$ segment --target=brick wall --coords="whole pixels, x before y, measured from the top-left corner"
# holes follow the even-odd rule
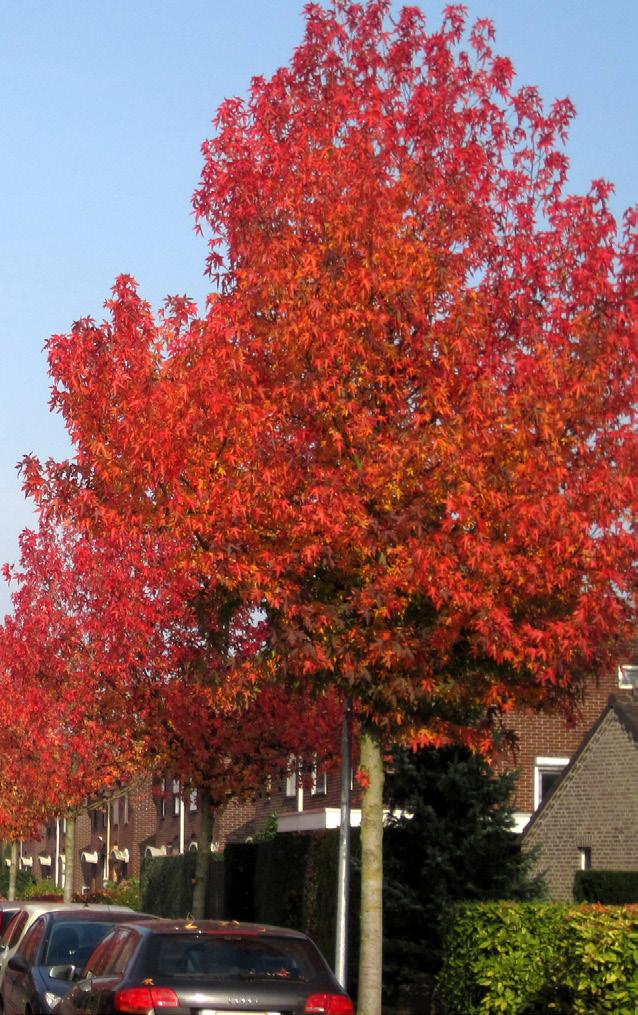
[[[530,710],[521,710],[508,719],[508,724],[514,731],[518,739],[518,746],[515,754],[501,759],[500,768],[515,768],[520,773],[516,790],[515,805],[516,810],[531,814],[534,809],[534,770],[536,757],[561,757],[570,758],[575,752],[588,731],[598,719],[606,706],[611,693],[617,690],[617,674],[613,670],[601,676],[597,684],[592,683],[586,687],[579,722],[568,728],[560,716],[539,715]]]
[[[580,867],[580,849],[588,847],[591,851],[591,867],[602,869],[638,870],[638,748],[632,736],[623,726],[611,708],[600,725],[561,782],[555,789],[525,835],[524,848],[540,847],[540,855],[536,869],[544,871],[551,898],[567,901],[571,900],[574,875]]]

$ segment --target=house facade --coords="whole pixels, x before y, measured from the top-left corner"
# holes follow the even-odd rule
[[[201,817],[198,792],[183,793],[179,781],[173,777],[145,775],[126,786],[113,789],[94,800],[76,817],[73,892],[91,894],[107,882],[139,877],[145,856],[172,855],[199,848]],[[66,882],[65,853],[67,822],[62,817],[48,822],[40,839],[24,841],[20,844],[19,866],[30,871],[36,879],[49,879],[62,888]],[[214,816],[212,848],[221,851],[229,841],[246,841],[266,824],[272,811],[271,801],[266,797],[256,801],[231,801],[224,810]]]
[[[562,901],[572,901],[575,874],[579,869],[638,870],[638,698],[637,693],[627,689],[614,694],[583,740],[562,775],[531,819],[523,837],[523,848],[537,851],[536,871],[543,873],[551,898]]]
[[[620,688],[631,685],[634,675],[630,667],[621,667],[601,674],[595,683],[591,682],[584,690],[578,721],[568,726],[560,716],[539,714],[529,709],[518,711],[508,718],[508,724],[516,735],[517,745],[516,752],[500,761],[500,768],[514,769],[519,773],[515,796],[516,832],[522,832],[533,815],[550,792],[579,746],[584,736],[600,715],[611,695]]]
[[[73,892],[93,892],[105,882],[140,876],[143,857],[167,855],[199,848],[201,819],[198,792],[183,792],[179,781],[169,774],[142,777],[95,800],[76,820],[76,851]],[[500,768],[516,769],[519,774],[515,802],[517,831],[522,831],[543,804],[575,754],[585,734],[605,708],[611,694],[637,680],[638,666],[631,666],[604,675],[585,693],[579,721],[568,728],[561,718],[520,711],[509,721],[518,738],[517,752],[500,760]],[[293,758],[286,777],[278,787],[267,786],[254,800],[232,801],[213,817],[213,849],[222,851],[227,843],[249,840],[276,820],[279,831],[314,831],[339,827],[341,786],[339,771],[298,770]],[[63,818],[50,821],[41,839],[20,843],[20,864],[38,879],[49,878],[62,887],[66,877],[64,860],[66,828]],[[351,825],[356,826],[360,821],[356,784],[352,784]]]

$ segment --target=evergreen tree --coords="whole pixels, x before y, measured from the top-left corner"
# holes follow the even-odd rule
[[[396,998],[399,989],[418,999],[427,994],[440,961],[440,943],[447,905],[460,899],[539,898],[545,890],[541,879],[530,872],[535,857],[521,851],[517,834],[513,831],[514,817],[512,802],[516,773],[496,773],[484,758],[461,747],[418,750],[396,750],[387,780],[387,799],[392,813],[385,831],[384,852],[385,936],[384,989],[388,997]]]

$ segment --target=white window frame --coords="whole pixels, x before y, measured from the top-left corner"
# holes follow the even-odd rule
[[[181,806],[181,790],[180,781],[174,778],[172,781],[173,809],[173,816],[177,816],[180,814]]]
[[[618,686],[622,689],[633,689],[638,687],[638,665],[634,664],[623,664],[618,666]]]
[[[286,775],[285,792],[285,796],[288,798],[293,798],[297,796],[298,780],[298,771],[299,765],[298,758],[292,754],[288,760]]]
[[[569,762],[569,758],[561,757],[541,757],[535,758],[534,775],[534,811],[539,807],[542,799],[541,793],[542,785],[542,777],[543,773],[560,773]]]
[[[310,791],[312,796],[321,795],[325,795],[327,792],[327,773],[325,769],[319,774],[316,760],[311,769],[311,784]]]
[[[579,869],[584,871],[592,868],[592,850],[591,846],[578,846],[579,858]]]

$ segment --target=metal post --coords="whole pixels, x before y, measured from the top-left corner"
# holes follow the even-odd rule
[[[182,794],[182,786],[180,782],[179,813],[179,850],[180,854],[185,854],[185,813],[184,802]],[[205,844],[203,844],[202,848],[206,848]]]
[[[349,899],[350,867],[350,795],[352,762],[351,755],[351,705],[348,701],[345,706],[342,727],[341,788],[340,805],[340,825],[337,880],[337,908],[335,954],[335,974],[340,984],[347,990],[348,903]]]

